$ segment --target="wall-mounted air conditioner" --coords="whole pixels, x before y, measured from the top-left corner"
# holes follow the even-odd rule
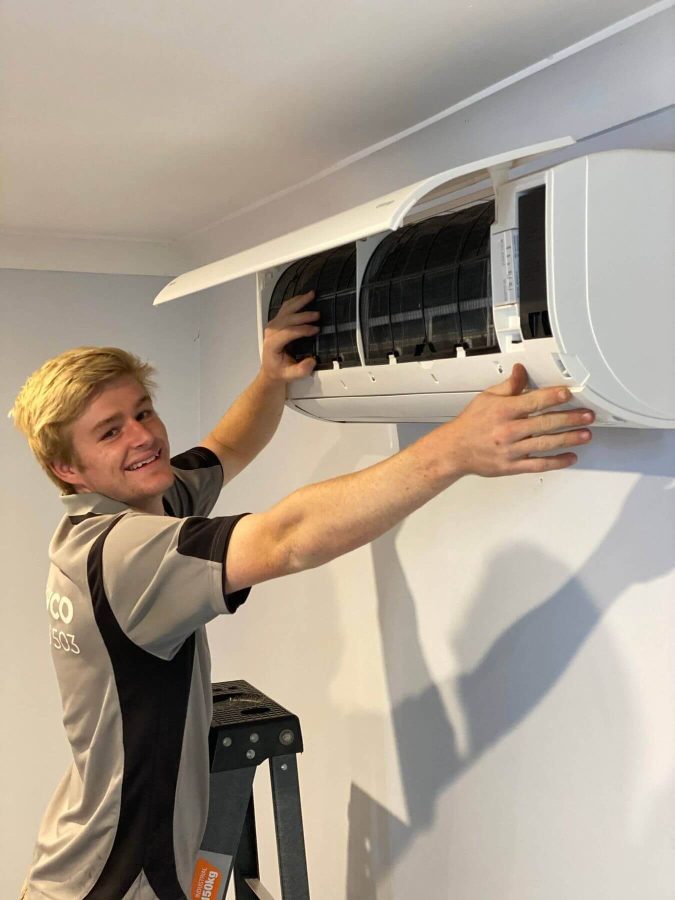
[[[285,299],[313,288],[321,315],[321,333],[289,347],[295,357],[317,356],[315,374],[290,386],[288,404],[308,415],[338,421],[437,422],[455,417],[476,394],[508,374],[514,361],[524,363],[535,387],[566,383],[575,398],[571,405],[594,409],[597,424],[675,428],[675,152],[614,151],[582,157],[523,176],[521,166],[541,154],[573,141],[565,139],[464,165],[240,254],[179,277],[159,294],[156,304],[256,271],[259,332]]]

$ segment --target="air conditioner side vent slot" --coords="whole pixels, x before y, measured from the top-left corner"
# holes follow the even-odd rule
[[[553,337],[549,318],[546,276],[546,252],[545,219],[546,190],[543,184],[518,195],[519,260],[520,310],[521,329],[525,340],[534,338]]]

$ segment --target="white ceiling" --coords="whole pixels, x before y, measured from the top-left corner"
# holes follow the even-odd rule
[[[2,169],[0,224],[5,233],[71,234],[165,241],[185,237],[299,182],[608,27],[648,6],[643,0],[454,0],[341,0],[336,4],[307,0],[250,0],[246,3],[216,0],[0,0],[0,161]]]

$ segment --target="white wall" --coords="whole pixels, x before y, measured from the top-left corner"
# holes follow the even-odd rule
[[[1,490],[0,553],[3,574],[2,605],[0,704],[4,726],[0,731],[0,843],[2,859],[0,870],[0,897],[16,898],[32,854],[37,828],[47,801],[71,758],[61,724],[61,706],[47,641],[44,599],[49,539],[62,514],[58,491],[34,461],[23,438],[5,416],[24,381],[46,359],[70,347],[89,344],[122,346],[155,363],[159,373],[158,407],[166,419],[173,446],[180,450],[198,439],[198,413],[195,402],[198,390],[199,368],[198,329],[191,306],[177,304],[160,312],[152,307],[152,299],[166,282],[167,278],[93,275],[4,270],[0,272],[0,463],[3,473]]]
[[[300,715],[306,741],[300,771],[313,896],[326,900],[446,900],[597,900],[664,900],[672,896],[675,868],[671,846],[675,817],[673,683],[675,489],[675,433],[598,429],[574,470],[501,480],[465,479],[374,544],[318,570],[256,587],[238,615],[210,624],[215,679],[245,678]],[[576,153],[614,146],[675,148],[674,111],[650,115],[672,91],[671,63],[662,43],[674,21],[670,13],[509,90],[334,177],[331,184],[308,188],[222,229],[219,257],[258,232],[263,238],[282,232],[285,216],[296,226],[353,202],[393,187],[392,172],[404,183],[455,162],[563,134],[594,135]],[[325,424],[287,410],[276,440],[223,496],[218,512],[261,510],[300,485],[347,472],[383,459],[397,441],[407,445],[424,428]],[[206,294],[202,314],[202,419],[211,421],[256,371],[254,280],[250,277]],[[260,818],[264,879],[276,887],[270,807]],[[652,323],[636,323],[639,339],[648,340]],[[269,801],[263,779],[260,801]]]

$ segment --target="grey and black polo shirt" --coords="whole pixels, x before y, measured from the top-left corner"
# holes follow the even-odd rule
[[[199,446],[172,459],[176,482],[164,497],[165,516],[145,514],[97,493],[63,496],[67,511],[52,540],[46,602],[50,644],[63,704],[63,719],[74,761],[53,795],[41,825],[28,881],[27,900],[180,900],[189,896],[194,864],[205,826],[208,803],[208,733],[211,717],[210,659],[204,625],[220,614],[234,611],[246,598],[249,589],[226,596],[224,563],[230,536],[240,516],[208,517],[222,487],[222,470],[215,454]]]

